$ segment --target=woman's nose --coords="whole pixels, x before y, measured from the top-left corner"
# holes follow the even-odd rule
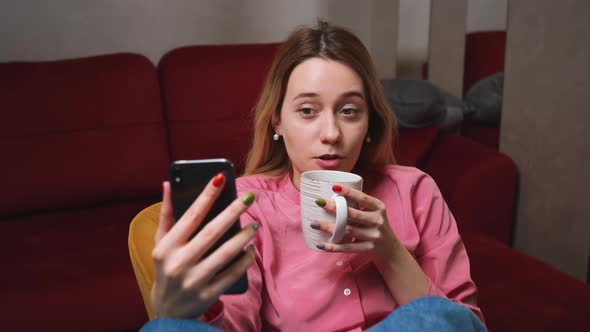
[[[333,112],[323,112],[324,116],[320,124],[321,128],[320,129],[320,138],[322,143],[329,144],[333,144],[337,142],[341,139],[342,134],[337,120]]]

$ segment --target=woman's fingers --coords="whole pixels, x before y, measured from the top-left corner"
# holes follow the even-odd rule
[[[163,194],[162,205],[160,211],[160,217],[158,225],[155,236],[155,244],[157,245],[162,238],[167,234],[174,224],[174,220],[172,207],[170,193],[170,183],[166,181],[162,185],[162,190]]]
[[[183,258],[185,263],[193,262],[203,256],[227,231],[234,223],[239,222],[239,217],[248,207],[254,200],[254,193],[247,193],[242,197],[235,200],[219,214],[202,228],[194,238],[190,240],[183,250],[188,253]]]
[[[178,232],[178,235],[181,240],[186,241],[193,234],[209,211],[221,193],[225,184],[225,178],[222,172],[212,178],[197,198],[177,222],[173,230],[173,231]],[[218,178],[224,181],[219,182]]]
[[[373,241],[379,238],[380,233],[378,229],[374,228],[366,227],[359,227],[354,225],[348,224],[345,229],[344,235],[345,239],[349,239],[349,240],[353,238],[357,240],[368,241]],[[312,228],[317,229],[330,234],[334,232],[335,223],[331,222],[326,222],[316,221],[311,224]]]
[[[212,279],[204,291],[205,296],[213,298],[218,296],[237,281],[248,269],[255,260],[255,247],[252,243],[248,248],[243,256],[236,262]]]
[[[352,253],[355,252],[369,252],[375,249],[375,242],[371,241],[360,241],[362,242],[346,243],[337,244],[331,243],[323,243],[324,247],[323,250],[333,252],[348,252]]]
[[[349,187],[335,185],[332,187],[334,192],[358,204],[358,208],[361,210],[368,210],[372,211],[376,210],[380,210],[384,208],[384,204],[378,199],[366,194],[359,190]]]
[[[216,250],[188,271],[184,286],[188,289],[207,282],[222,269],[235,257],[241,252],[243,251],[246,245],[255,235],[259,226],[257,222],[255,221],[243,229],[236,235],[224,243]]]
[[[362,211],[348,206],[348,211],[347,216],[348,222],[351,222],[367,226],[372,226],[376,224],[375,216],[374,211]],[[334,202],[330,200],[326,200],[326,204],[323,209],[333,214],[337,213],[336,212],[336,206]]]
[[[156,244],[152,252],[155,265],[155,281],[152,293],[153,308],[161,315],[173,317],[190,317],[205,310],[223,291],[234,283],[248,268],[254,260],[254,252],[250,250],[227,268],[223,270],[254,236],[257,226],[249,226],[224,243],[206,258],[202,256],[239,220],[240,216],[254,200],[254,193],[248,193],[241,199],[237,199],[205,225],[200,227],[223,188],[224,179],[222,174],[218,174],[207,185],[202,192],[178,221],[175,221],[171,200],[170,184],[166,182],[163,186],[163,201],[160,214],[160,221],[155,236]],[[198,228],[199,232],[189,241],[190,237]]]
[[[211,179],[200,194],[183,215],[167,233],[167,236],[161,238],[158,247],[154,249],[160,251],[168,252],[171,248],[176,247],[187,242],[189,238],[199,226],[222,191],[225,180],[222,172]],[[171,213],[172,205],[170,202],[170,210],[167,210],[166,213]],[[223,181],[219,181],[220,177]]]

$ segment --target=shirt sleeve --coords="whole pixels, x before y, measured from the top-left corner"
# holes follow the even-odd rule
[[[429,279],[428,295],[443,297],[464,305],[477,315],[482,322],[484,322],[483,314],[477,304],[477,290],[470,274],[470,265],[466,250],[458,232],[456,222],[433,179],[424,174],[418,181],[413,191],[413,212],[416,223],[419,230],[421,239],[415,253],[417,261]]]
[[[256,245],[256,256],[255,261],[248,270],[247,273],[249,286],[247,291],[243,294],[233,295],[224,295],[220,297],[221,306],[216,309],[211,307],[205,315],[209,317],[206,321],[216,327],[228,332],[238,331],[241,332],[258,332],[262,330],[260,314],[262,301],[261,294],[263,285],[261,265],[260,245],[259,236],[256,236],[252,242]],[[241,220],[242,227],[244,227],[254,220],[247,212],[242,215]],[[262,229],[263,225],[259,225],[258,234],[262,234]]]

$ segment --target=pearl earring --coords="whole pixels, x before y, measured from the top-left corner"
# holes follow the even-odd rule
[[[274,136],[273,134],[273,139],[274,141],[278,141],[280,136],[279,136],[278,132],[275,132]]]
[[[365,140],[365,141],[367,144],[371,143],[371,139],[368,135]]]

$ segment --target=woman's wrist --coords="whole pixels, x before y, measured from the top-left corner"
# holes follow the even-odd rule
[[[392,295],[398,304],[402,305],[420,297],[426,296],[429,285],[429,280],[425,273],[411,254],[403,245],[399,244],[399,248],[396,248],[389,257],[376,264],[378,269],[382,276]]]
[[[381,269],[396,270],[396,266],[402,264],[407,252],[409,253],[403,244],[399,240],[395,239],[392,243],[378,258],[376,262],[377,266]]]

